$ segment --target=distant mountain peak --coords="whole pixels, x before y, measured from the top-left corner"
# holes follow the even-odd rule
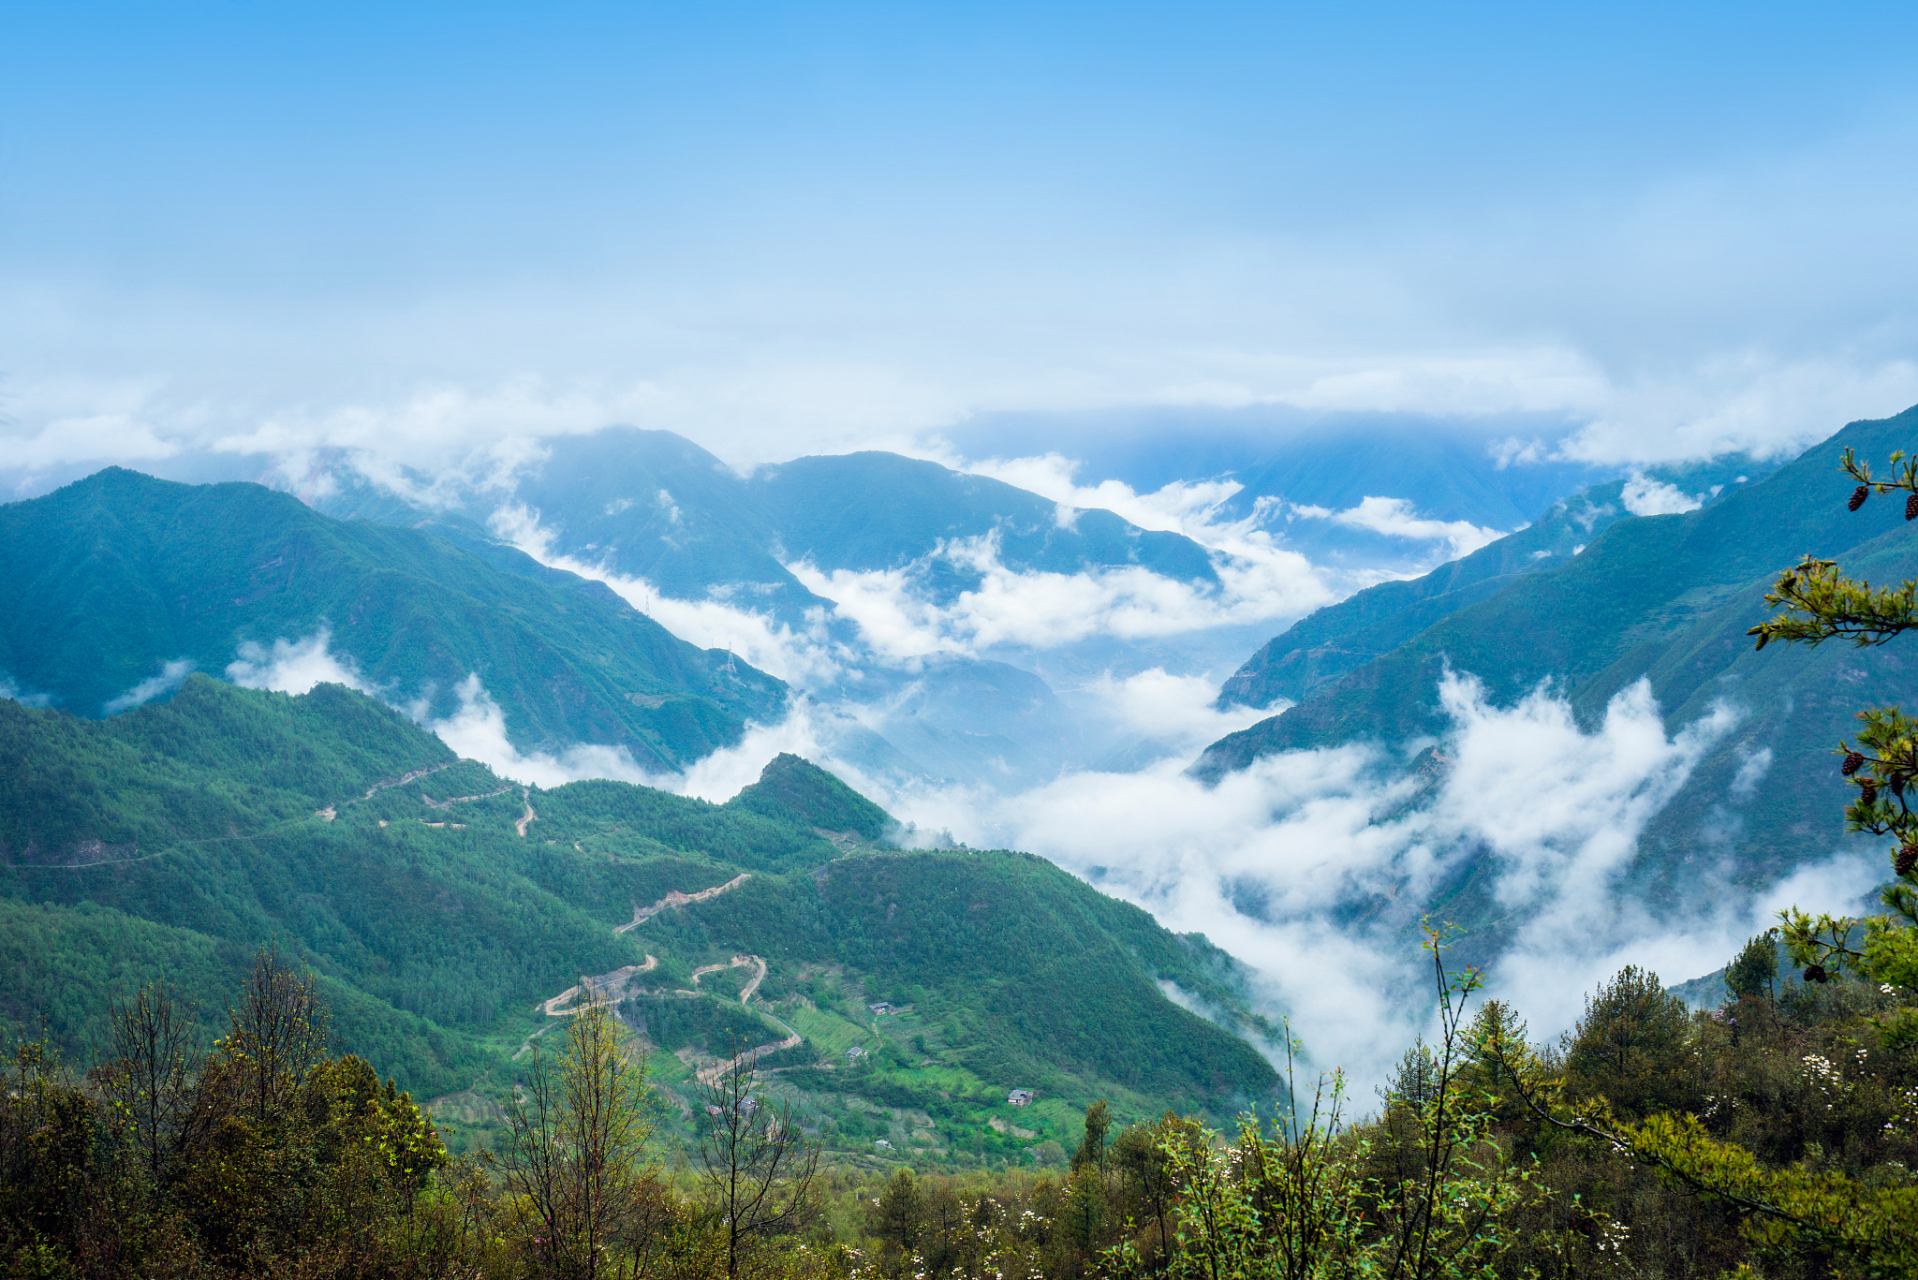
[[[884,809],[865,798],[831,773],[792,753],[780,753],[766,765],[759,780],[743,789],[728,805],[826,832],[853,834],[869,841],[881,841],[896,822]]]

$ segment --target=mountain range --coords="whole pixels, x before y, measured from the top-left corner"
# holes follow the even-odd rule
[[[718,597],[740,601],[790,626],[805,626],[809,610],[829,609],[832,602],[810,591],[786,566],[802,562],[826,573],[894,571],[910,575],[934,600],[945,601],[979,585],[986,556],[1015,570],[1066,573],[1134,564],[1179,581],[1218,582],[1208,551],[1183,535],[1137,528],[1107,510],[1062,513],[1058,504],[1000,481],[955,471],[932,462],[881,452],[799,458],[741,476],[701,447],[671,432],[614,427],[551,441],[546,457],[519,478],[510,497],[538,520],[553,552],[646,581],[662,594],[690,600]],[[348,472],[315,505],[332,514],[405,522],[444,517],[450,508],[395,504],[392,494]],[[450,510],[476,527],[497,513],[498,494],[481,491]]]
[[[846,743],[903,777],[1003,777],[1028,788],[1093,753],[1064,695],[1034,667],[963,651],[881,661],[818,589],[851,574],[907,583],[930,606],[952,606],[1002,571],[1073,581],[1133,569],[1203,594],[1221,589],[1221,554],[1191,539],[920,460],[875,453],[800,459],[743,477],[679,436],[621,429],[560,442],[506,491],[431,504],[340,471],[308,503],[252,483],[181,484],[114,468],[0,510],[0,681],[0,898],[8,1025],[46,1024],[78,1059],[96,1051],[112,994],[161,974],[211,1002],[264,940],[300,956],[326,983],[341,1037],[484,1135],[523,1052],[596,990],[649,1039],[656,1079],[688,1106],[698,1075],[741,1044],[755,1044],[825,1136],[853,1156],[910,1147],[963,1165],[1067,1141],[1090,1100],[1139,1117],[1172,1107],[1224,1116],[1272,1097],[1274,1028],[1255,1006],[1252,974],[1200,935],[1181,935],[1027,853],[897,848],[901,824],[825,769],[786,753],[723,805],[605,778],[539,787],[457,754],[435,730],[486,715],[520,754],[607,747],[648,777],[677,774],[803,705],[842,716]],[[1709,719],[1720,727],[1640,834],[1627,882],[1650,905],[1683,900],[1704,850],[1754,890],[1847,843],[1830,749],[1864,702],[1911,700],[1918,687],[1894,651],[1752,652],[1746,635],[1778,570],[1812,552],[1876,580],[1918,575],[1918,540],[1884,502],[1848,515],[1835,458],[1846,445],[1873,459],[1907,444],[1917,411],[1852,426],[1783,467],[1740,458],[1597,481],[1553,498],[1534,523],[1419,577],[1378,583],[1273,635],[1219,690],[1218,706],[1277,712],[1209,746],[1190,771],[1211,784],[1274,754],[1373,743],[1428,795],[1446,776],[1452,720],[1438,693],[1446,672],[1470,674],[1504,708],[1547,689],[1590,733],[1619,693],[1644,679],[1669,736]],[[502,541],[513,519],[546,559],[803,629],[839,657],[839,674],[795,687],[727,649],[686,643],[626,594]],[[1480,873],[1492,853],[1465,849],[1426,901],[1497,944],[1510,913]],[[1463,461],[1447,480],[1468,520],[1497,505]],[[1040,1095],[1015,1127],[994,1111],[1013,1087]]]

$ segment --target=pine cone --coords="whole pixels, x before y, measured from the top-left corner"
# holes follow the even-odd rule
[[[1848,510],[1854,512],[1862,506],[1870,494],[1870,486],[1862,484],[1855,490],[1848,503]]]
[[[1901,773],[1894,773],[1887,782],[1894,796],[1902,797],[1907,783],[1907,777]]]
[[[1860,802],[1866,805],[1873,805],[1877,798],[1877,784],[1875,780],[1867,779],[1860,786]]]
[[[1831,980],[1829,975],[1823,966],[1819,964],[1813,964],[1804,970],[1803,978],[1806,982],[1827,983]]]
[[[1841,766],[1841,776],[1851,777],[1864,763],[1865,759],[1861,753],[1853,751],[1846,755]]]
[[[1899,851],[1895,859],[1895,868],[1898,875],[1903,876],[1909,875],[1918,863],[1918,845],[1910,844],[1905,844]]]
[[[1918,492],[1914,492],[1908,497],[1905,509],[1905,518],[1909,521],[1918,518]]]

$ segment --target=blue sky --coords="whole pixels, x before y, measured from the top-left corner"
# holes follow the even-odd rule
[[[1912,352],[1918,86],[1912,6],[908,5],[12,5],[0,102],[0,448],[29,469],[194,447],[296,449],[324,443],[441,456],[470,444],[626,420],[681,429],[740,463],[862,443],[905,445],[975,412],[1263,402],[1473,416],[1544,412],[1587,427],[1580,448],[1610,459],[1793,441],[1918,400]]]

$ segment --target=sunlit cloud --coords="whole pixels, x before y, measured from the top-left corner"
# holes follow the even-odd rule
[[[1356,507],[1337,511],[1322,507],[1302,504],[1287,504],[1287,513],[1292,516],[1327,521],[1388,536],[1444,544],[1447,559],[1458,559],[1491,543],[1511,531],[1472,525],[1466,521],[1444,521],[1419,516],[1410,501],[1402,498],[1367,496]]]
[[[1631,515],[1644,516],[1679,514],[1698,509],[1702,504],[1701,497],[1684,493],[1675,486],[1640,474],[1630,477],[1621,488],[1621,504]]]

